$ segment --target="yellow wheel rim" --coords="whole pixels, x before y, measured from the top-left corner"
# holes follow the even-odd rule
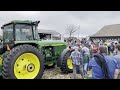
[[[18,58],[15,63],[14,66],[14,73],[17,79],[34,79],[37,75],[39,73],[40,67],[40,62],[38,58],[35,54],[30,53],[27,53],[23,54],[19,57]]]
[[[67,62],[68,67],[69,69],[73,69],[72,60],[71,61],[70,57],[68,57]]]
[[[0,57],[0,65],[2,65],[2,57]]]

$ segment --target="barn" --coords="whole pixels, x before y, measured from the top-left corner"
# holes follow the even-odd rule
[[[96,33],[90,36],[90,39],[103,39],[101,40],[105,39],[103,40],[107,39],[110,39],[115,40],[113,39],[119,40],[120,38],[120,24],[111,24],[113,25],[109,25],[105,26],[102,28]]]

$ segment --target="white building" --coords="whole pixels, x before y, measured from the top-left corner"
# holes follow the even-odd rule
[[[38,33],[40,37],[40,39],[44,39],[47,40],[45,39],[58,40],[64,40],[64,37],[62,36],[63,35],[58,32],[54,30],[50,30],[42,29],[38,29]]]

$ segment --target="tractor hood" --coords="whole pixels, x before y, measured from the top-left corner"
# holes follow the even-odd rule
[[[38,41],[38,44],[41,46],[57,46],[66,45],[68,44],[62,41],[60,41],[56,40],[58,41],[52,40],[44,40],[42,41]]]
[[[43,46],[60,46],[64,45],[67,46],[67,43],[63,42],[64,41],[60,41],[56,40],[58,41],[52,40],[45,40],[39,41],[36,40],[32,41],[15,41],[15,44],[37,44],[42,47]]]

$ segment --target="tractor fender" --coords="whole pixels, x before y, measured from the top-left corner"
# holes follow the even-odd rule
[[[69,51],[70,51],[69,48],[66,48],[66,50],[65,48],[59,57],[57,63],[57,67],[61,67],[61,64],[63,60],[64,55]]]

